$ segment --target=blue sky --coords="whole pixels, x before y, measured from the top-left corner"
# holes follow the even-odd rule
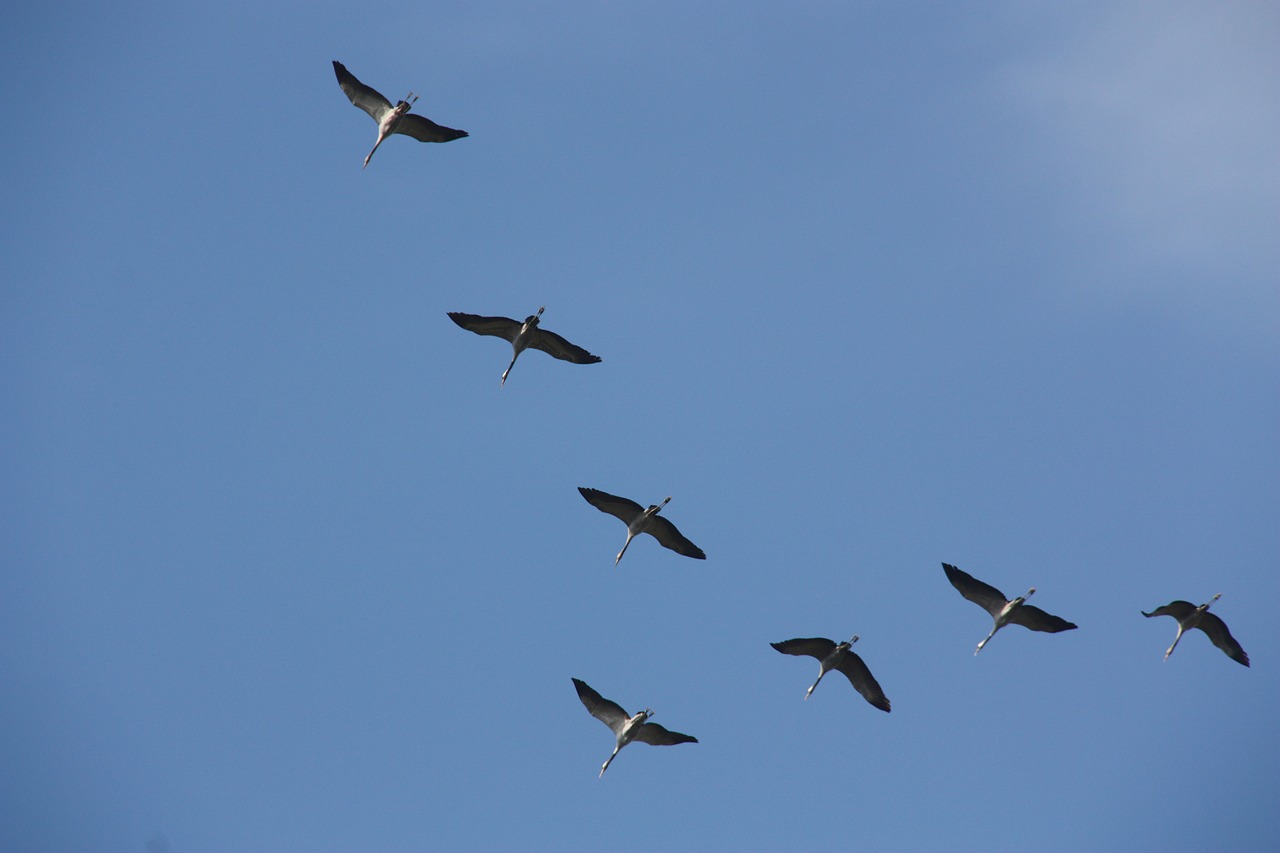
[[[1268,602],[1280,594],[1280,347],[1280,13],[1269,3],[684,3],[144,4],[24,6],[2,31],[13,107],[3,153],[0,316],[0,502],[0,848],[32,851],[936,849],[1276,849],[1280,643]],[[421,113],[472,136],[443,146],[392,138],[361,171],[376,128],[337,88],[332,59],[394,100],[413,89]],[[510,348],[454,327],[447,310],[521,317],[544,305],[543,324],[605,359],[581,368],[529,351],[499,388]],[[883,715],[835,676],[802,702],[818,664],[774,653],[771,640],[851,634],[894,706]],[[943,560],[1080,625],[1053,637],[1010,627],[973,657],[991,621],[945,582]],[[625,529],[581,500],[580,485],[656,503],[709,557],[693,562],[642,539],[613,567]],[[578,702],[570,677],[701,742],[668,748],[631,746],[597,779],[613,738]],[[1215,608],[1254,660],[1240,668],[1196,633],[1162,663],[1175,624],[1138,611],[1220,592]]]

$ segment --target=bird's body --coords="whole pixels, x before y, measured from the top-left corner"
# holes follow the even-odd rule
[[[542,306],[535,315],[530,315],[522,322],[510,318],[497,316],[483,316],[459,312],[448,312],[448,316],[460,327],[477,334],[501,337],[513,345],[513,358],[502,375],[500,384],[505,385],[506,379],[520,354],[530,347],[547,353],[558,359],[578,364],[590,364],[602,362],[601,358],[576,345],[569,342],[558,334],[539,328],[540,318],[544,310],[546,306]]]
[[[603,776],[609,765],[623,747],[634,741],[655,745],[670,745],[699,742],[695,737],[671,731],[658,724],[646,722],[653,714],[652,708],[630,715],[620,706],[603,697],[583,681],[573,677],[573,683],[580,699],[592,716],[606,724],[615,733],[615,748],[603,765],[599,775]]]
[[[627,540],[614,561],[617,566],[633,538],[642,533],[649,533],[665,547],[685,556],[697,559],[706,559],[705,553],[680,533],[673,523],[657,514],[671,499],[670,495],[660,504],[643,508],[636,502],[595,489],[579,487],[579,491],[587,501],[601,511],[619,518],[627,525]]]
[[[378,125],[378,138],[373,148],[364,160],[364,169],[383,141],[392,134],[399,133],[424,142],[446,142],[468,136],[468,132],[439,125],[422,116],[408,113],[418,98],[412,92],[394,106],[382,94],[362,83],[339,62],[335,60],[332,65],[342,90],[353,104],[370,115]]]
[[[838,643],[826,638],[799,638],[770,644],[778,651],[785,654],[810,656],[820,660],[820,672],[818,678],[809,688],[804,697],[806,701],[828,671],[835,669],[843,673],[855,688],[871,705],[885,712],[890,712],[890,702],[862,659],[849,648],[860,638],[855,634],[849,641]]]
[[[995,633],[1008,624],[1017,624],[1035,631],[1054,633],[1075,629],[1077,625],[1026,603],[1026,599],[1037,591],[1033,587],[1023,596],[1009,600],[997,589],[977,579],[953,565],[942,563],[948,579],[963,597],[983,607],[994,618],[994,626],[990,634],[978,644],[974,654],[978,654]]]
[[[1164,655],[1166,661],[1175,649],[1184,632],[1198,628],[1208,635],[1212,643],[1224,652],[1227,656],[1246,667],[1250,666],[1248,655],[1231,634],[1225,623],[1217,616],[1208,612],[1208,608],[1222,596],[1219,592],[1207,603],[1197,606],[1182,600],[1175,600],[1150,612],[1141,612],[1147,618],[1166,615],[1177,619],[1178,627],[1175,639]]]

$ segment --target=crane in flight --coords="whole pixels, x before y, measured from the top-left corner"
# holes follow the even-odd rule
[[[628,527],[627,537],[623,547],[614,560],[617,566],[634,537],[642,533],[648,533],[658,540],[661,545],[682,555],[696,559],[706,559],[705,553],[680,533],[673,523],[657,514],[672,499],[669,495],[662,503],[643,508],[636,502],[595,489],[579,487],[579,491],[586,501],[601,511],[614,516],[624,522]]]
[[[433,142],[442,143],[468,136],[468,132],[442,126],[422,116],[409,114],[411,107],[419,98],[411,92],[393,107],[387,98],[374,89],[362,83],[339,62],[335,60],[332,64],[341,89],[353,104],[371,116],[378,125],[378,136],[374,147],[365,158],[363,169],[367,166],[374,153],[386,138],[396,133],[406,135],[423,142]]]
[[[856,634],[849,640],[838,644],[828,638],[798,638],[770,644],[780,653],[799,656],[810,656],[820,660],[819,678],[809,687],[804,698],[806,701],[828,671],[837,670],[843,673],[859,693],[873,706],[885,712],[890,712],[890,702],[864,662],[850,647],[860,639]]]
[[[1247,667],[1250,667],[1249,656],[1231,634],[1225,622],[1214,614],[1208,612],[1208,608],[1222,596],[1219,592],[1208,602],[1198,606],[1182,600],[1175,600],[1150,612],[1141,612],[1147,618],[1165,615],[1175,618],[1178,623],[1177,633],[1173,642],[1164,655],[1164,661],[1171,655],[1185,631],[1198,628],[1208,635],[1212,643],[1233,660]]]
[[[974,654],[978,654],[995,633],[1007,624],[1017,624],[1035,631],[1054,633],[1075,629],[1077,625],[1026,603],[1026,599],[1036,592],[1035,587],[1030,588],[1026,595],[1010,600],[999,590],[977,579],[953,565],[942,563],[949,582],[967,599],[977,604],[990,613],[994,620],[994,626],[990,634],[978,644]]]
[[[591,715],[607,725],[615,734],[616,744],[612,753],[602,766],[599,777],[603,776],[609,765],[623,747],[634,741],[655,745],[672,745],[684,743],[698,743],[697,738],[684,734],[670,731],[659,724],[646,722],[655,713],[649,708],[630,716],[621,706],[605,698],[580,679],[572,678],[573,683],[580,699]]]
[[[546,307],[542,305],[535,315],[528,316],[522,323],[510,318],[498,316],[482,316],[460,312],[448,312],[448,316],[460,327],[477,334],[504,338],[512,344],[514,352],[512,360],[502,375],[500,384],[504,386],[505,382],[519,355],[526,349],[531,347],[545,352],[558,359],[578,364],[590,364],[602,362],[601,358],[570,342],[558,334],[539,328],[540,318]]]

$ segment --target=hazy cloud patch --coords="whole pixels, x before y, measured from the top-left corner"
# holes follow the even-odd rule
[[[1009,92],[1044,138],[1046,167],[1057,172],[1067,221],[1117,266],[1117,280],[1102,283],[1145,298],[1171,296],[1192,308],[1215,306],[1235,313],[1268,310],[1272,327],[1280,318],[1277,285],[1280,201],[1280,10],[1268,4],[1129,3],[1103,7],[1091,18],[1051,38],[1044,51],[1010,68]]]

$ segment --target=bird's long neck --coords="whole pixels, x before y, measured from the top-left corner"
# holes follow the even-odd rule
[[[605,772],[612,761],[617,755],[621,749],[621,745],[615,747],[613,752],[603,765],[598,778],[602,778]]]
[[[510,363],[502,375],[500,385],[504,387],[505,386],[505,382],[519,355],[520,352],[517,348]]]
[[[385,135],[380,134],[374,146],[365,159],[363,168],[366,168],[372,157],[381,143],[385,139]]]
[[[975,656],[979,653],[999,629],[1002,625],[998,624],[992,630],[987,637],[978,644],[974,652]]]
[[[1174,641],[1167,650],[1164,658],[1165,662],[1173,652],[1178,644],[1186,629],[1180,621]]]
[[[629,528],[627,538],[622,549],[618,554],[615,560],[615,567],[618,565],[633,538],[635,535]]]

